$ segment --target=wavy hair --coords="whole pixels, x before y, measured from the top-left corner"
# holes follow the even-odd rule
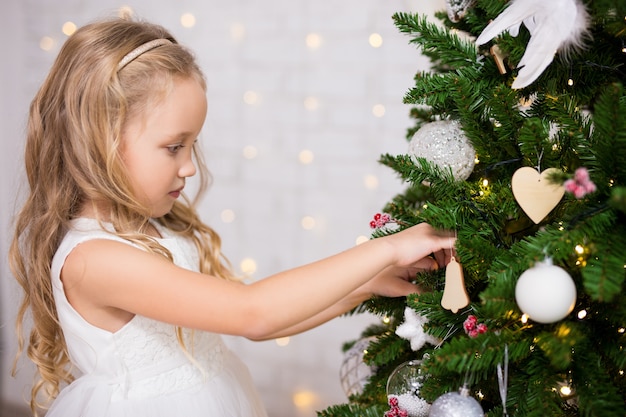
[[[161,26],[120,17],[92,23],[77,30],[63,45],[47,77],[30,105],[25,150],[25,167],[29,189],[24,205],[16,216],[14,234],[9,253],[10,270],[24,291],[17,318],[18,358],[24,351],[37,366],[38,374],[31,393],[30,405],[34,414],[57,396],[63,384],[69,383],[74,379],[63,335],[56,312],[50,275],[51,261],[72,220],[86,204],[106,201],[106,220],[112,223],[116,234],[172,261],[172,254],[145,233],[150,221],[150,211],[134,194],[120,154],[122,131],[126,122],[135,115],[141,115],[165,97],[176,79],[193,78],[206,88],[204,77],[192,54],[182,46]],[[210,183],[210,176],[200,153],[193,145],[199,180],[198,193],[192,198],[185,197],[175,203],[172,211],[155,221],[193,240],[200,255],[200,271],[228,279],[234,279],[229,263],[222,255],[220,237],[198,217],[195,205]],[[117,66],[124,56],[146,42],[161,38],[169,39],[172,43],[145,52],[118,71]],[[28,342],[25,336],[25,319],[30,314],[32,321]],[[177,328],[177,335],[183,347],[181,332]],[[43,402],[37,397],[41,394],[45,395]]]

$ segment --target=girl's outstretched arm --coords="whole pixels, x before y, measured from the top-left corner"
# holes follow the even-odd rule
[[[438,262],[430,257],[425,257],[410,267],[389,267],[378,274],[365,284],[355,290],[342,299],[325,310],[295,325],[265,337],[266,339],[291,336],[313,328],[349,311],[364,301],[375,295],[390,297],[397,297],[406,296],[413,293],[422,293],[422,288],[410,282],[414,279],[417,273],[439,268]]]
[[[401,283],[389,272],[416,267],[431,253],[440,254],[451,249],[455,239],[447,234],[437,232],[428,224],[420,224],[395,234],[372,240],[335,255],[313,263],[276,274],[248,285],[237,283],[183,269],[161,257],[119,242],[107,240],[93,240],[78,245],[67,258],[62,273],[66,294],[71,304],[89,323],[110,331],[115,331],[136,314],[185,327],[202,329],[219,333],[240,335],[253,339],[274,337],[287,329],[300,331],[336,316],[375,291],[384,295],[404,295],[412,290],[407,282]],[[385,290],[384,283],[390,286]]]

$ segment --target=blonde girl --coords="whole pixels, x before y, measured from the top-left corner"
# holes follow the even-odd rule
[[[206,113],[205,80],[191,53],[160,26],[120,18],[88,24],[67,39],[30,108],[24,160],[30,193],[16,219],[15,234],[10,250],[10,266],[24,293],[17,320],[20,347],[37,366],[39,379],[32,389],[31,407],[35,415],[39,407],[49,408],[47,417],[202,416],[262,417],[266,415],[245,367],[224,345],[219,334],[240,335],[257,341],[305,331],[343,313],[373,295],[400,297],[419,290],[410,280],[417,270],[438,267],[431,254],[443,265],[455,239],[424,224],[358,246],[331,257],[245,285],[235,279],[221,253],[219,236],[201,220],[194,206],[207,184],[208,174],[196,144]],[[189,199],[184,192],[186,178],[199,176],[199,194]],[[28,341],[23,337],[26,315],[33,316]]]

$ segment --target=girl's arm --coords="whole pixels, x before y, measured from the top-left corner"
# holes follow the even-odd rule
[[[318,326],[330,320],[351,310],[374,295],[389,297],[395,297],[406,296],[413,293],[421,293],[422,289],[417,285],[411,283],[417,273],[438,268],[438,262],[428,256],[419,261],[415,265],[406,268],[402,267],[391,267],[387,268],[363,285],[327,309],[304,321],[271,335],[267,335],[266,339],[276,338],[294,335]]]
[[[428,224],[421,224],[392,235],[372,240],[320,261],[274,275],[248,285],[233,282],[183,269],[158,255],[152,254],[123,243],[107,240],[93,240],[78,245],[67,258],[61,274],[68,300],[84,318],[96,326],[111,330],[122,327],[112,321],[110,317],[125,317],[124,313],[137,314],[185,327],[202,329],[219,333],[240,335],[254,339],[264,339],[318,316],[317,323],[323,322],[364,296],[357,291],[360,287],[368,289],[367,283],[389,267],[409,268],[431,253],[452,248],[455,239],[436,233]],[[340,307],[332,307],[354,291],[358,296]]]

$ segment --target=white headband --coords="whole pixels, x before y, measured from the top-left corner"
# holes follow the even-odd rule
[[[118,72],[122,69],[128,64],[139,56],[148,51],[157,47],[173,43],[170,40],[163,38],[160,39],[156,39],[143,44],[133,50],[124,56],[117,66],[117,70]]]

